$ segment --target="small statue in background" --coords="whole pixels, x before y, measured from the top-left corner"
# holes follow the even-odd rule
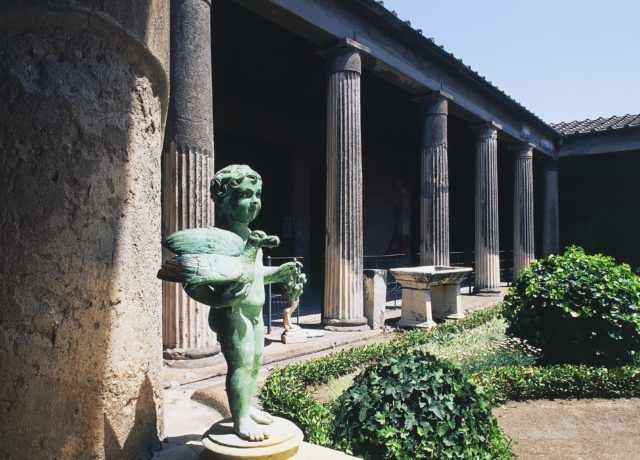
[[[276,247],[280,239],[260,231],[251,231],[248,226],[257,216],[261,208],[262,178],[247,165],[230,165],[217,172],[211,182],[210,191],[216,207],[217,227],[182,230],[163,239],[162,245],[177,255],[164,263],[157,276],[163,280],[182,283],[186,293],[195,300],[210,306],[209,325],[216,334],[228,367],[226,387],[235,432],[240,438],[251,441],[261,441],[269,436],[261,426],[270,424],[273,420],[269,414],[252,406],[252,398],[255,391],[257,376],[263,361],[264,333],[262,310],[265,299],[264,284],[282,282],[289,299],[299,299],[306,279],[299,262],[290,262],[278,267],[264,267],[262,260],[262,247]]]
[[[298,307],[300,298],[306,278],[293,279],[288,282],[284,283],[285,296],[287,300],[287,305],[283,312],[283,325],[285,330],[284,335],[291,331],[295,331],[300,330],[300,326],[293,324],[291,319],[294,312]],[[283,339],[285,343],[287,342]]]

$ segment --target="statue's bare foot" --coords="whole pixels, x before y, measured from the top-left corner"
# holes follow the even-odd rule
[[[242,439],[250,441],[261,441],[268,438],[270,436],[255,422],[251,418],[247,417],[238,421],[239,422],[234,423],[234,432]]]
[[[272,416],[266,412],[253,407],[251,407],[249,414],[251,418],[254,421],[259,424],[265,425],[272,424],[273,420]]]

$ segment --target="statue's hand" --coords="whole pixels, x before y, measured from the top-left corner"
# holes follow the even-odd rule
[[[295,261],[285,263],[279,267],[277,274],[279,279],[284,283],[288,283],[297,279],[302,273],[302,265],[299,261],[295,260]]]
[[[295,261],[284,265],[292,264],[289,272],[286,273],[286,277],[283,281],[286,294],[288,299],[293,300],[298,300],[302,293],[304,285],[306,282],[306,275],[301,270],[303,265],[299,262]]]

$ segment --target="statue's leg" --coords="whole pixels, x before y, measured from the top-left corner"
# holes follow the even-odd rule
[[[255,347],[253,323],[241,313],[240,309],[226,309],[226,314],[223,323],[218,325],[218,336],[228,368],[226,380],[226,387],[230,408],[234,423],[234,431],[240,437],[248,440],[257,441],[265,439],[268,435],[250,416],[252,398],[255,389],[254,368]]]
[[[260,313],[254,323],[253,331],[254,343],[254,355],[252,365],[252,392],[255,391],[258,375],[262,365],[263,360],[264,340],[264,326],[262,314]],[[273,422],[272,416],[266,412],[256,408],[252,404],[250,411],[251,418],[256,422],[260,424],[269,424]]]

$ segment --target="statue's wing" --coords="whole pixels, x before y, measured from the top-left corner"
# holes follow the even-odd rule
[[[182,230],[171,234],[164,238],[162,242],[162,246],[174,253],[179,255],[188,254],[215,254],[231,256],[236,256],[241,254],[245,244],[241,237],[232,232],[213,227],[207,228],[198,228]]]
[[[223,256],[207,254],[189,254],[176,256],[164,262],[157,276],[161,279],[167,281],[181,283],[188,283],[194,286],[205,284],[213,287],[227,284],[239,280],[242,274],[241,268],[240,259],[235,257]]]

